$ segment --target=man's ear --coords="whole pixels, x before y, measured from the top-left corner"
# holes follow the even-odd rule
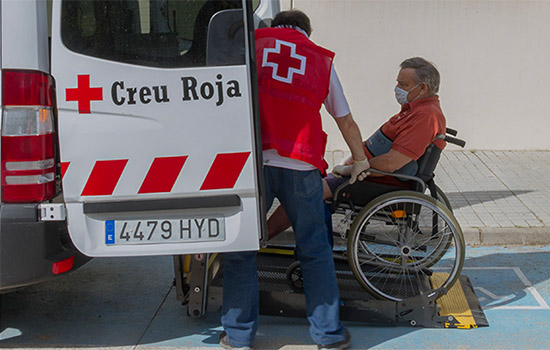
[[[425,83],[421,83],[421,90],[420,95],[425,95],[430,93],[430,91],[429,86]]]

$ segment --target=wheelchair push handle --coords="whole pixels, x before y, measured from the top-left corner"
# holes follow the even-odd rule
[[[466,143],[465,141],[451,136],[446,135],[444,138],[444,141],[454,144],[463,148],[465,147]]]
[[[446,135],[442,135],[442,134],[437,135],[435,139],[441,139],[449,143],[450,143],[454,144],[463,148],[465,147],[466,143],[464,140],[459,139],[455,137],[458,133],[458,131],[447,127],[446,130]],[[451,135],[453,136],[448,136]]]
[[[457,130],[447,127],[446,130],[446,134],[449,134],[453,136],[457,136],[458,132]]]

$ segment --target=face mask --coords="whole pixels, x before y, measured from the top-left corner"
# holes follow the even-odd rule
[[[409,103],[409,102],[407,99],[408,93],[420,85],[420,83],[416,85],[408,91],[396,86],[394,90],[396,99],[399,104],[402,105]]]

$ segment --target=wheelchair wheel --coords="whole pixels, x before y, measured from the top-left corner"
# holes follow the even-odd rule
[[[440,187],[436,185],[436,195],[435,199],[436,199],[443,203],[452,213],[453,211],[453,209],[451,204],[450,201],[447,196]],[[431,194],[429,188],[427,188],[425,193],[427,194],[425,195],[431,196]]]
[[[290,287],[294,292],[299,293],[304,293],[303,278],[299,261],[296,261],[287,267],[286,274],[287,282]]]
[[[447,196],[440,187],[436,185],[436,197],[435,199],[443,203],[450,212],[453,213],[453,209],[451,204],[450,201]],[[448,241],[447,249],[451,242],[451,240]],[[429,190],[428,189],[428,194],[430,194]]]
[[[465,246],[463,235],[458,223],[448,208],[442,203],[426,195],[411,191],[396,191],[377,197],[361,210],[353,222],[348,239],[348,262],[357,280],[366,291],[380,299],[398,301],[424,293],[438,292],[438,297],[444,294],[458,279],[464,262]]]

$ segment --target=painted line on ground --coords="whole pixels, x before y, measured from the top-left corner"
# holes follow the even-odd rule
[[[537,306],[484,306],[483,309],[500,310],[549,310],[550,308],[549,306],[536,289],[521,270],[519,267],[500,267],[492,266],[488,267],[466,267],[462,270],[513,270],[518,277],[525,286],[525,290],[530,293],[539,305]],[[474,287],[475,290],[478,290],[495,300],[504,298],[507,296],[498,296],[485,289],[482,287]],[[480,302],[485,299],[480,298]]]

